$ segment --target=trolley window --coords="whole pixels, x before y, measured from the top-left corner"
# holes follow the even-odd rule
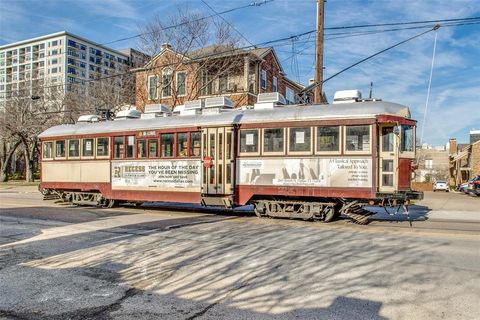
[[[45,159],[53,159],[53,142],[45,142],[43,143],[42,158]]]
[[[72,140],[68,140],[68,157],[71,158],[78,158],[80,154],[80,148],[79,139],[70,139]]]
[[[414,135],[414,126],[404,125],[402,125],[401,132],[401,151],[404,152],[413,152],[414,150],[414,140],[415,142]]]
[[[100,137],[102,138],[97,138],[97,149],[96,151],[97,157],[107,157],[109,154],[109,138],[107,137]]]
[[[188,147],[188,133],[178,133],[177,136],[177,157],[187,157]]]
[[[259,151],[259,136],[258,129],[255,129],[251,130],[241,130],[240,133],[240,153],[258,153]]]
[[[191,132],[190,135],[190,156],[193,157],[199,157],[201,152],[201,132]]]
[[[141,140],[137,140],[137,157],[140,158],[146,158],[147,154],[147,144],[145,139],[139,139]]]
[[[88,139],[82,139],[82,157],[93,157],[94,155],[94,151],[93,149],[94,139],[92,138]]]
[[[126,158],[133,158],[134,156],[135,138],[136,137],[132,135],[130,136],[126,136],[126,150],[125,148],[126,154]]]
[[[263,153],[277,153],[284,154],[284,128],[271,128],[263,130]]]
[[[174,144],[174,134],[172,133],[167,133],[165,134],[161,134],[161,157],[173,157],[174,153],[173,154]]]
[[[149,139],[148,142],[148,157],[151,158],[158,158],[158,140],[156,139]]]
[[[340,152],[340,126],[323,126],[317,127],[316,144],[316,152]]]
[[[345,131],[345,147],[347,152],[356,152],[369,153],[371,149],[370,126],[368,125],[363,125],[359,126],[346,126]]]
[[[114,158],[119,159],[123,158],[124,152],[124,137],[122,136],[118,136],[114,137]]]
[[[311,128],[289,128],[289,152],[310,153],[311,151]]]
[[[55,157],[58,158],[65,158],[66,155],[65,150],[66,152],[65,144],[65,140],[57,140],[55,143]]]

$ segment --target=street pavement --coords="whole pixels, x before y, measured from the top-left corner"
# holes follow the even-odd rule
[[[342,220],[327,224],[275,219],[259,219],[246,209],[231,213],[190,208],[173,210],[166,207],[156,207],[104,209],[63,205],[41,200],[41,195],[32,188],[0,188],[0,319],[376,319],[477,319],[480,312],[480,213],[477,207],[480,199],[458,194],[428,194],[425,200],[412,206],[408,217],[402,213],[392,216],[379,210],[370,225],[362,226]]]

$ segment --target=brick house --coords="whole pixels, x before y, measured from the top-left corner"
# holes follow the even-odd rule
[[[233,48],[221,45],[214,45],[184,54],[177,52],[168,44],[164,44],[159,54],[143,67],[136,70],[136,105],[139,110],[144,110],[145,105],[152,104],[162,104],[172,108],[182,104],[186,101],[218,96],[225,96],[232,100],[235,107],[254,104],[258,93],[271,92],[280,92],[286,99],[288,103],[295,103],[295,97],[304,87],[286,77],[273,48],[259,48],[247,50]]]
[[[450,184],[455,186],[472,178],[480,174],[480,140],[474,142],[469,144],[457,145],[456,139],[450,139],[449,143],[450,145],[450,165],[449,169],[450,173]]]

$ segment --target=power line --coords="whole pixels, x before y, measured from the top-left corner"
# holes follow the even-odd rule
[[[130,70],[122,73],[118,73],[94,79],[90,79],[82,80],[86,83],[94,82],[135,73],[142,71],[147,71],[165,67],[181,64],[183,62],[178,62],[155,67]],[[288,46],[292,44],[288,42],[294,39],[315,33],[317,30],[310,30],[308,31],[294,35],[273,40],[271,40],[255,44],[257,46],[273,45],[277,43],[287,42]],[[230,49],[225,51],[217,52],[199,58],[188,60],[193,62],[202,59],[208,58],[227,53],[232,53],[237,50],[250,49],[255,46],[249,45],[243,47]],[[25,92],[35,89],[45,89],[65,86],[69,84],[63,84],[35,87],[5,91],[3,93]],[[441,27],[451,27],[456,26],[480,24],[480,22],[468,22],[466,23],[451,23]],[[454,19],[458,21],[463,20],[472,21],[479,18],[466,18],[462,19]],[[417,29],[427,27],[425,26],[418,26],[416,27],[408,27],[404,29],[416,28]],[[392,30],[382,30],[382,32],[394,31]],[[408,22],[404,24],[413,23],[417,23],[415,22]],[[430,29],[426,32],[432,31]],[[310,41],[308,39],[305,43]],[[434,21],[440,21],[439,19]]]
[[[168,26],[161,28],[162,32],[163,31],[175,28],[191,23],[204,20],[210,18],[228,13],[247,8],[252,7],[257,7],[267,3],[274,0],[270,0],[268,1],[264,1],[252,2],[246,5],[241,6],[228,9],[211,15],[205,16],[192,20],[186,21],[181,23]],[[129,40],[154,33],[158,31],[151,32],[141,33],[135,35],[122,38],[101,44],[102,45],[107,45],[128,40]]]
[[[400,45],[410,41],[419,37],[427,33],[438,30],[440,27],[439,23],[436,26],[431,29],[423,32],[407,39],[397,43],[396,44],[389,47],[367,57],[343,69],[322,81],[322,84],[328,81],[346,71],[372,58],[378,55],[394,48]],[[305,88],[302,92],[305,92],[313,90],[316,87],[320,85],[320,83],[314,83],[314,84]]]
[[[214,14],[220,18],[226,23],[234,30],[248,43],[256,48],[254,44],[248,39],[237,29],[231,24],[223,17],[211,6],[204,0],[201,0],[204,4],[214,12]],[[274,0],[269,0],[269,2],[272,1]],[[267,3],[267,1],[264,2]]]
[[[347,29],[364,28],[373,27],[390,26],[403,25],[420,24],[433,23],[437,24],[439,23],[454,22],[474,20],[479,20],[480,18],[480,17],[470,17],[466,18],[445,19],[431,20],[416,21],[402,22],[389,23],[375,24],[368,24],[360,25],[346,26],[330,27],[326,27],[325,30],[336,30]]]

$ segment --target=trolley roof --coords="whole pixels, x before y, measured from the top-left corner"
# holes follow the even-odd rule
[[[265,109],[261,110],[249,109],[245,110],[237,109],[227,111],[217,114],[180,116],[176,115],[146,119],[131,119],[112,121],[106,121],[94,123],[85,123],[67,124],[51,127],[40,134],[38,138],[44,138],[62,136],[95,134],[171,128],[217,126],[229,126],[237,124],[292,122],[298,121],[355,118],[373,118],[379,115],[391,115],[410,118],[409,108],[403,105],[384,101],[365,101],[339,104],[307,105],[299,105],[279,106],[272,109]]]

